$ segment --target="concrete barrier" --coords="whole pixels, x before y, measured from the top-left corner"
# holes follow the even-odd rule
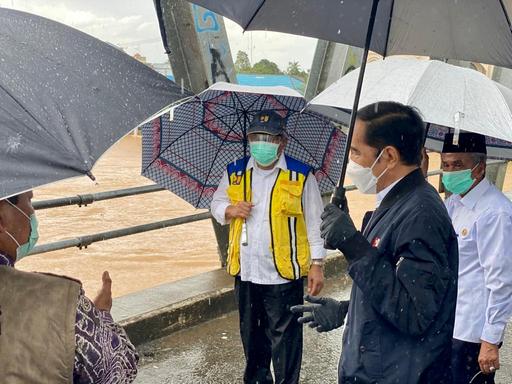
[[[126,330],[133,343],[137,345],[163,337],[175,332],[221,316],[236,309],[233,284],[233,278],[223,270],[219,269],[171,283],[162,285],[115,299],[112,311],[113,316]],[[346,273],[346,260],[337,252],[333,252],[327,256],[324,273],[326,278]]]

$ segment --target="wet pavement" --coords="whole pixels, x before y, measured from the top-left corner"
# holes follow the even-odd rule
[[[238,314],[233,312],[223,317],[177,333],[140,347],[142,358],[138,378],[134,383],[141,384],[157,383],[178,384],[199,383],[204,384],[223,383],[241,383],[244,364],[244,357],[238,330]],[[341,350],[342,329],[320,334],[306,327],[305,332],[304,351],[301,375],[301,383],[316,384],[337,383],[337,365]],[[496,384],[512,384],[512,347],[506,343],[511,337],[512,327],[508,332],[501,353],[502,367],[497,376]],[[340,299],[349,299],[350,283],[344,276],[327,280],[323,294]]]

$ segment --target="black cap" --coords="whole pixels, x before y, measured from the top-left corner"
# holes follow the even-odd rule
[[[261,133],[275,136],[283,134],[285,130],[286,120],[273,110],[264,110],[255,114],[251,123],[246,134]]]
[[[467,132],[460,132],[459,136],[458,145],[453,144],[454,133],[448,133],[445,135],[442,153],[476,153],[487,154],[486,141],[485,136],[477,133]]]

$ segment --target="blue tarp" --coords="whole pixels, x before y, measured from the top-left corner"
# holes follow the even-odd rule
[[[274,75],[252,74],[237,74],[237,78],[238,84],[242,85],[257,86],[285,86],[293,89],[303,94],[305,87],[305,83],[302,81],[294,77],[286,75]],[[169,79],[174,81],[173,75],[167,75]]]

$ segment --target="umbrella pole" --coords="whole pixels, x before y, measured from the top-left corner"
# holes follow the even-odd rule
[[[244,133],[243,141],[244,139],[243,148],[244,146],[243,153],[244,164],[243,171],[243,192],[244,202],[247,201],[247,195],[246,197],[247,189],[246,175],[247,173],[247,162],[248,164],[247,155],[247,116],[244,116]],[[248,246],[248,237],[246,220],[244,219],[242,226],[241,241],[242,246]]]
[[[342,209],[346,209],[345,189],[343,186],[346,172],[346,168],[348,163],[351,143],[356,119],[365,71],[372,36],[378,7],[379,0],[373,0],[373,2],[366,37],[364,51],[357,84],[351,115],[347,139],[347,146],[345,150],[341,173],[340,177],[331,197],[331,202]]]

